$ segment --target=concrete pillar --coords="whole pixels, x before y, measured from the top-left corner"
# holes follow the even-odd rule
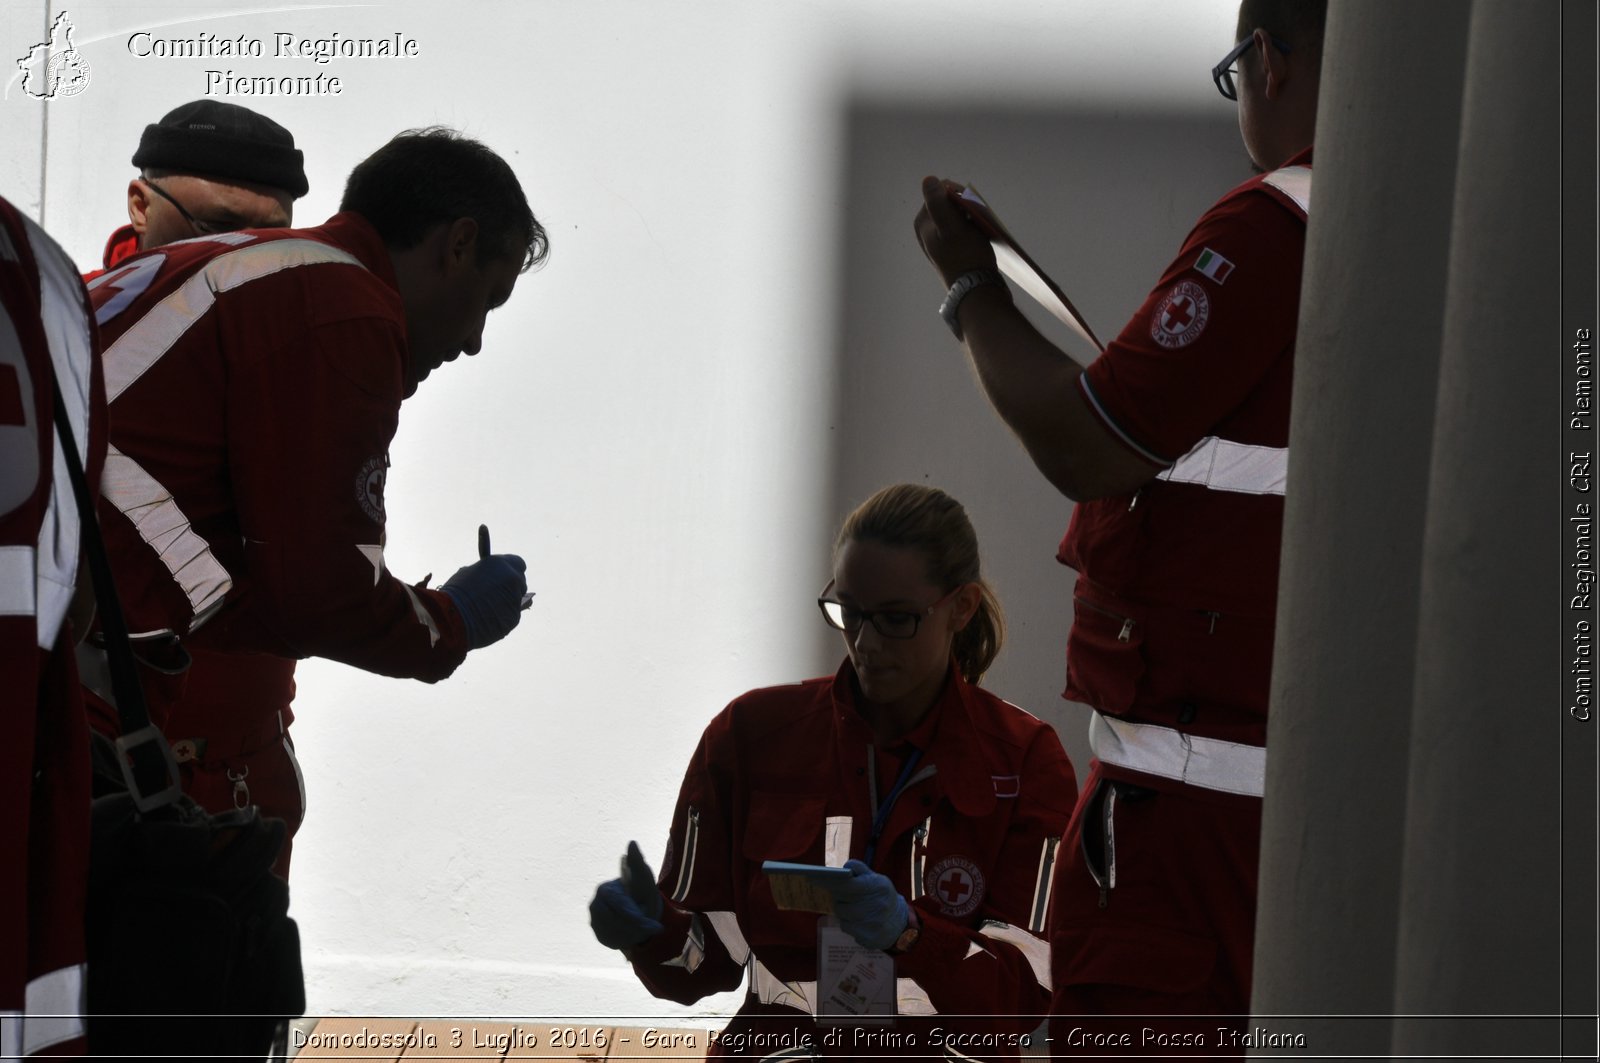
[[[1394,1009],[1397,1013],[1523,1014],[1558,1011],[1559,745],[1566,715],[1561,696],[1560,492],[1566,476],[1558,395],[1568,354],[1559,319],[1559,6],[1540,0],[1475,0],[1472,14],[1423,566]],[[1396,1054],[1528,1055],[1556,1052],[1555,1021],[1515,1025],[1464,1021],[1397,1023],[1393,1045]]]
[[[1394,4],[1388,0],[1334,0],[1328,13],[1296,368],[1263,823],[1253,1001],[1256,1015],[1386,1014],[1390,1011],[1419,587],[1469,7],[1454,0]],[[1311,1018],[1261,1025],[1304,1034],[1318,1052],[1382,1055],[1390,1043],[1387,1022],[1356,1024]]]

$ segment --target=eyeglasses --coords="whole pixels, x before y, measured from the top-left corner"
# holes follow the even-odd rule
[[[947,601],[966,584],[959,585],[930,605],[919,610],[862,610],[826,596],[835,584],[831,579],[817,603],[827,623],[833,628],[851,634],[858,632],[864,622],[870,622],[877,632],[889,639],[911,639],[917,634],[921,620]]]
[[[217,223],[202,221],[196,218],[180,203],[152,180],[141,178],[145,184],[174,207],[198,235],[211,235],[233,231],[237,228]]]
[[[1229,53],[1217,64],[1212,68],[1212,76],[1218,90],[1225,99],[1236,102],[1238,98],[1234,79],[1234,66],[1243,54],[1252,46],[1254,38],[1253,34],[1239,41]],[[1288,44],[1276,37],[1269,35],[1269,40],[1282,54],[1289,54],[1291,50]]]

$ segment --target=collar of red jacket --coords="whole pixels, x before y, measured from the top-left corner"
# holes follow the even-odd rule
[[[981,816],[991,813],[996,803],[996,768],[990,767],[987,742],[973,725],[971,703],[979,696],[961,675],[952,656],[944,690],[927,715],[906,737],[907,742],[924,750],[923,765],[937,765],[935,780],[955,808],[964,815]],[[836,720],[847,734],[858,733],[869,744],[872,740],[871,732],[857,707],[855,676],[851,662],[846,657],[830,686]]]
[[[114,231],[107,240],[102,257],[103,267],[106,271],[112,269],[139,251],[138,236],[131,224],[126,224]]]
[[[320,227],[308,231],[308,235],[322,239],[350,252],[370,271],[398,294],[398,284],[389,252],[378,233],[368,221],[357,213],[347,211],[335,215]]]

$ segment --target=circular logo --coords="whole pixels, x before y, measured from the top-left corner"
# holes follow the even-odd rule
[[[1167,348],[1181,348],[1193,342],[1205,328],[1209,315],[1209,302],[1205,292],[1196,282],[1182,281],[1172,287],[1157,306],[1152,316],[1151,337],[1160,345]]]
[[[362,467],[356,478],[355,493],[358,503],[369,518],[380,524],[385,521],[383,494],[387,465],[387,456],[377,456],[368,460]]]
[[[972,913],[984,897],[985,881],[982,873],[973,862],[963,857],[953,856],[939,862],[925,873],[924,886],[927,893],[937,901],[943,914],[954,917],[963,917]]]
[[[51,56],[46,70],[47,98],[68,97],[79,94],[88,86],[90,78],[89,64],[75,48]]]

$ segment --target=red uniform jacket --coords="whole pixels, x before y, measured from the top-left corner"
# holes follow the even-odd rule
[[[376,673],[435,681],[451,673],[468,650],[461,619],[446,595],[400,582],[383,566],[383,484],[408,370],[405,318],[387,253],[375,231],[359,216],[343,213],[317,229],[249,231],[185,241],[131,257],[90,285],[104,343],[111,443],[102,490],[102,517],[130,627],[136,635],[172,633],[218,651],[330,657]]]
[[[90,794],[88,735],[74,657],[75,636],[66,617],[78,574],[80,515],[60,452],[51,383],[57,378],[78,453],[91,485],[97,480],[104,446],[104,400],[96,340],[83,287],[69,258],[36,226],[0,198],[0,1053],[0,1056],[81,1054],[84,974],[84,906],[87,886]]]
[[[1141,309],[1078,381],[1082,399],[1117,439],[1164,470],[1136,493],[1090,501],[1076,507],[1058,559],[1080,571],[1068,655],[1068,697],[1109,713],[1245,744],[1264,745],[1288,451],[1293,362],[1307,210],[1262,174],[1233,189],[1201,218]],[[1309,188],[1309,149],[1290,159],[1283,173],[1299,170]]]
[[[923,931],[917,945],[896,960],[901,1016],[892,1029],[900,1036],[864,1043],[849,1027],[838,1045],[829,1045],[810,1016],[817,993],[817,915],[777,909],[760,863],[767,859],[837,865],[865,855],[874,816],[871,780],[883,799],[910,748],[879,751],[855,706],[852,669],[847,661],[836,677],[751,692],[737,699],[708,725],[683,784],[658,885],[666,897],[665,932],[631,954],[636,972],[653,995],[687,1003],[736,986],[749,968],[751,995],[716,1047],[717,1054],[764,1056],[785,1045],[740,1035],[806,1037],[826,1055],[941,1054],[947,1046],[973,1057],[1013,1057],[1048,1005],[1048,946],[1042,938],[1051,868],[1077,791],[1073,770],[1051,727],[962,679],[953,667],[943,696],[907,742],[924,751],[918,769],[891,809],[872,862],[918,910]]]

